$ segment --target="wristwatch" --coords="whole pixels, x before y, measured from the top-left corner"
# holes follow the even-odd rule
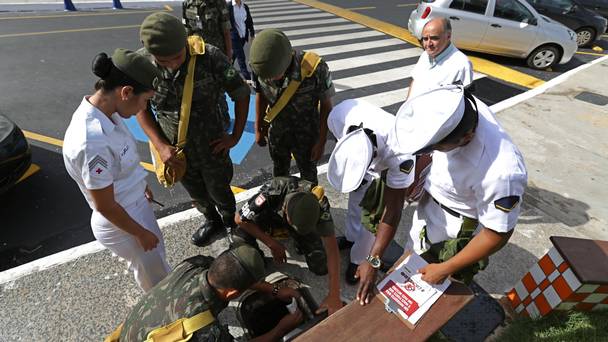
[[[366,259],[367,262],[375,269],[379,269],[382,263],[380,257],[376,255],[375,256],[369,255],[368,255]]]
[[[273,283],[272,286],[273,287],[272,290],[272,295],[276,297],[278,295],[279,291],[279,287],[278,283]]]

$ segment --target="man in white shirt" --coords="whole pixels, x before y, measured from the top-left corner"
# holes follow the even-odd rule
[[[461,86],[446,86],[414,98],[399,110],[390,143],[395,150],[416,155],[433,151],[433,162],[424,186],[426,192],[421,199],[415,212],[410,233],[409,246],[431,263],[418,271],[423,274],[422,279],[430,283],[442,283],[449,275],[469,283],[475,274],[487,266],[489,256],[503,247],[512,234],[520,213],[522,197],[527,183],[527,174],[522,155],[508,135],[497,122],[489,107],[471,95]],[[395,234],[395,230],[379,227],[376,241],[371,253],[381,254]],[[375,280],[375,272],[369,272],[357,295],[362,306],[370,300],[370,292]]]
[[[415,96],[443,85],[453,84],[458,82],[465,86],[469,85],[473,79],[472,65],[467,56],[465,55],[451,43],[451,33],[452,29],[449,19],[439,17],[431,20],[424,26],[421,39],[424,50],[412,72],[412,80],[409,87],[407,99],[411,99]]]

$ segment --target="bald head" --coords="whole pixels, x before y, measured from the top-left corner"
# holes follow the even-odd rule
[[[431,58],[434,58],[446,49],[450,43],[452,29],[449,19],[440,17],[431,20],[424,25],[422,32],[422,44],[424,49]]]

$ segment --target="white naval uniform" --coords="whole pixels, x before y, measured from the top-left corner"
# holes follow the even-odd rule
[[[425,183],[426,194],[419,203],[414,215],[407,248],[413,246],[415,251],[420,254],[429,246],[421,241],[420,233],[425,224],[428,239],[432,244],[458,237],[463,217],[457,217],[444,210],[437,202],[466,217],[478,219],[479,223],[475,235],[484,227],[502,233],[512,230],[516,225],[521,208],[521,202],[527,182],[527,173],[522,155],[506,132],[502,128],[489,108],[478,99],[479,121],[473,140],[466,145],[446,153],[437,151],[433,152],[433,161]],[[519,200],[507,209],[500,205],[504,199],[515,195]]]
[[[408,100],[420,94],[436,88],[442,85],[448,85],[458,81],[462,82],[462,85],[467,86],[473,81],[473,74],[472,65],[467,56],[460,52],[451,42],[446,49],[434,59],[430,58],[426,51],[422,53],[412,72],[413,84]]]
[[[375,240],[375,236],[362,226],[361,219],[361,210],[360,203],[373,179],[380,177],[381,172],[387,170],[386,186],[395,189],[404,189],[411,185],[414,180],[415,160],[411,155],[395,153],[387,144],[389,132],[394,126],[395,117],[379,108],[361,100],[346,100],[333,108],[328,118],[328,128],[337,139],[343,138],[350,126],[358,126],[362,124],[363,128],[371,129],[376,137],[377,144],[376,153],[364,177],[364,183],[356,190],[349,193],[348,208],[346,220],[346,228],[345,235],[348,240],[354,242],[350,254],[350,262],[356,264],[361,264],[368,256]],[[406,173],[400,169],[400,165],[408,161],[412,161],[410,173]],[[355,106],[357,110],[352,110]]]
[[[114,113],[111,119],[88,102],[88,98],[84,98],[74,114],[65,135],[63,149],[64,164],[68,173],[76,182],[92,210],[91,225],[94,236],[102,245],[117,255],[127,260],[138,284],[144,291],[148,291],[158,282],[163,279],[170,270],[165,258],[165,250],[163,238],[152,209],[144,194],[146,186],[145,178],[147,174],[140,164],[135,141],[119,114]],[[146,229],[155,234],[159,240],[157,247],[147,252],[141,247],[134,236],[115,226],[96,210],[88,190],[103,189],[113,184],[115,200],[132,218]]]

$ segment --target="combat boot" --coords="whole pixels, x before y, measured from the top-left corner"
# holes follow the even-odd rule
[[[224,229],[223,223],[221,219],[218,214],[218,219],[206,219],[204,223],[195,231],[191,238],[191,243],[199,247],[203,247],[206,243],[207,244],[211,236],[216,232],[220,231]]]

